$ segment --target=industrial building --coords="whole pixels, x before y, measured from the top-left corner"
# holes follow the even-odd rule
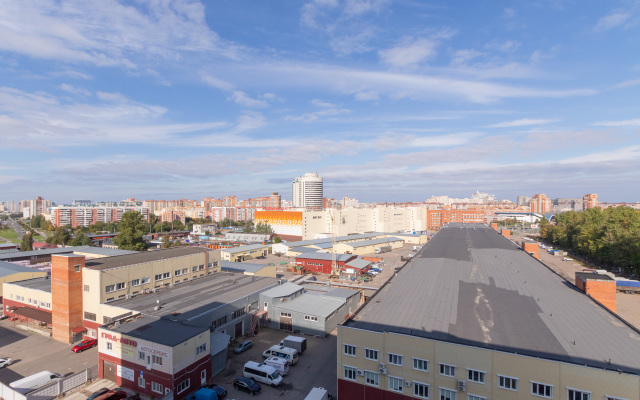
[[[47,272],[20,265],[2,261],[0,261],[0,301],[3,301],[3,283],[9,283],[31,279],[47,277]]]
[[[394,237],[385,237],[376,239],[353,242],[340,243],[336,244],[335,249],[336,253],[342,253],[358,255],[372,254],[375,253],[375,249],[381,246],[391,246],[392,249],[400,248],[404,245],[404,241],[402,238]]]
[[[340,269],[344,268],[345,264],[350,261],[356,259],[356,255],[344,254],[314,253],[308,252],[310,253],[303,253],[296,257],[295,260],[296,266],[301,268],[304,271],[308,273],[325,274],[331,274],[332,272],[333,259],[335,258],[336,264]]]
[[[303,286],[292,283],[285,283],[281,285],[260,293],[260,303],[262,310],[266,312],[267,325],[273,328],[303,334],[325,337],[335,329],[337,324],[341,323],[359,307],[361,300],[361,294],[359,290],[321,286],[314,286],[307,289]]]
[[[225,272],[236,272],[241,273],[245,275],[262,276],[276,278],[277,272],[277,267],[273,265],[250,263],[232,262],[226,261],[222,261],[221,266],[221,270]]]
[[[482,224],[450,224],[438,232],[412,260],[400,270],[365,305],[343,324],[338,326],[338,397],[342,399],[427,399],[460,400],[545,398],[563,400],[640,400],[640,332],[607,309],[576,289],[568,282],[494,230]]]
[[[247,260],[254,259],[258,257],[263,257],[271,253],[271,246],[263,244],[254,244],[250,245],[247,245],[235,247],[225,248],[220,249],[221,255],[222,260],[233,262],[241,262]]]

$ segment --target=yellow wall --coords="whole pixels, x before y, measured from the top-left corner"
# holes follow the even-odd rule
[[[30,288],[26,288],[12,283],[4,283],[3,285],[5,296],[4,298],[9,300],[18,301],[26,305],[51,311],[51,307],[41,306],[40,301],[52,305],[52,296],[51,292],[48,292]],[[24,300],[18,300],[18,296],[24,297]]]
[[[48,272],[35,269],[34,268],[33,272],[29,271],[30,272],[19,272],[9,275],[0,277],[0,297],[3,297],[3,283],[17,282],[18,281],[37,278],[46,276]]]

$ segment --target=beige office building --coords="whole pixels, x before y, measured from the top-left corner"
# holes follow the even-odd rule
[[[366,304],[338,329],[338,395],[340,399],[430,399],[453,400],[519,399],[596,400],[640,400],[640,332],[626,324],[618,317],[582,293],[570,287],[569,283],[495,231],[481,224],[451,224],[438,232],[419,255],[403,268]]]

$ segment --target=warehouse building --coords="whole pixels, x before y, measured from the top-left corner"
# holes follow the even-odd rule
[[[352,242],[345,242],[336,244],[335,251],[338,253],[352,254],[357,255],[374,254],[377,247],[384,246],[391,246],[393,249],[400,248],[404,245],[404,240],[397,237],[386,237],[376,239]]]
[[[314,273],[331,274],[333,258],[335,257],[337,266],[342,269],[346,263],[356,258],[356,255],[344,254],[314,253],[303,253],[295,258],[295,264],[307,273]]]
[[[277,274],[277,267],[274,265],[247,263],[223,261],[221,267],[222,271],[227,272],[235,272],[245,274],[245,275],[260,276],[276,278]]]
[[[391,278],[370,301],[338,329],[338,397],[350,399],[430,399],[457,400],[545,398],[563,400],[640,400],[640,360],[637,355],[640,344],[640,332],[578,290],[569,287],[568,282],[489,227],[478,224],[450,224],[438,232],[416,257]]]
[[[254,258],[267,256],[271,251],[271,245],[255,244],[252,245],[246,245],[237,247],[225,248],[221,249],[221,256],[222,260],[233,262],[241,262],[245,260],[256,259]]]
[[[0,301],[3,301],[3,283],[9,283],[46,276],[47,272],[24,266],[7,262],[0,261]]]
[[[311,290],[305,290],[305,287],[289,282],[260,293],[260,303],[262,310],[266,312],[267,325],[272,328],[303,334],[325,337],[336,328],[337,324],[341,323],[359,307],[361,299],[361,293],[357,290],[339,288],[316,286]]]

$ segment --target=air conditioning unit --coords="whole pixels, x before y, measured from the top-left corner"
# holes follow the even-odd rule
[[[411,381],[405,381],[405,386],[410,387],[412,383]]]
[[[357,370],[357,375],[360,376],[364,376],[364,370],[358,369]]]
[[[466,389],[466,382],[462,380],[458,380],[457,384],[458,390],[459,391],[463,391],[463,393]]]
[[[386,368],[381,368],[383,367],[379,368],[379,373],[383,375],[385,375],[387,372]]]
[[[379,366],[379,368],[383,369],[386,368],[386,364],[384,363],[380,363]]]

